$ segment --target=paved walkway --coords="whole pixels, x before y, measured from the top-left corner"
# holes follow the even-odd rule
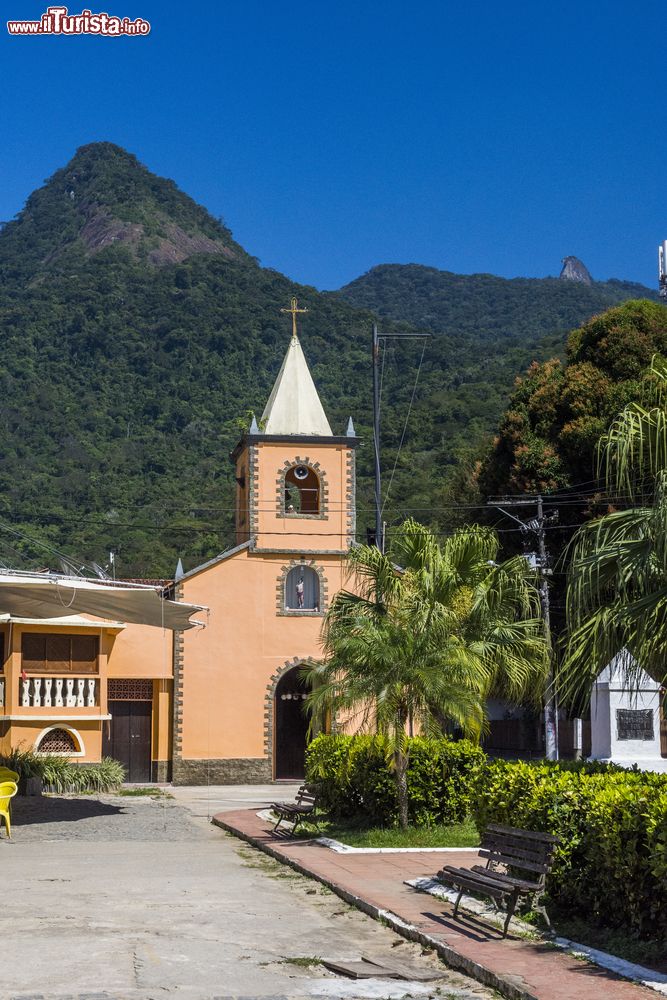
[[[500,933],[473,915],[464,915],[462,920],[453,920],[451,905],[403,885],[405,880],[433,875],[443,864],[468,865],[476,862],[470,853],[435,853],[431,852],[363,855],[338,854],[312,841],[286,841],[272,836],[269,824],[258,817],[254,810],[221,812],[213,821],[328,884],[341,894],[356,898],[374,909],[388,911],[437,942],[449,960],[465,971],[473,970],[508,996],[514,995],[519,1000],[649,1000],[655,993],[555,949],[551,945],[509,936],[503,941]]]
[[[166,790],[182,805],[195,815],[209,819],[220,812],[251,808],[260,809],[268,807],[277,798],[288,801],[295,798],[300,783],[278,782],[274,784],[258,785],[165,786]]]

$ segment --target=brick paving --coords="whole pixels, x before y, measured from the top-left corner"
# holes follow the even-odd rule
[[[338,854],[312,841],[289,841],[272,836],[270,824],[258,817],[255,811],[247,809],[217,814],[214,818],[215,823],[324,881],[341,894],[354,897],[373,908],[389,911],[438,943],[446,959],[455,964],[460,959],[461,971],[476,973],[510,997],[540,1000],[648,1000],[656,993],[644,987],[620,978],[612,973],[560,951],[549,944],[524,939],[510,935],[503,941],[500,932],[473,915],[460,912],[462,919],[453,920],[451,904],[405,886],[405,880],[431,876],[445,863],[465,866],[476,863],[475,855],[468,852],[442,854],[437,852],[362,855]]]

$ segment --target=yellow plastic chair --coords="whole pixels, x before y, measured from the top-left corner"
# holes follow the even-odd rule
[[[4,818],[8,838],[11,839],[10,803],[12,798],[17,792],[17,784],[12,781],[2,781],[0,784],[0,817]]]
[[[0,782],[14,782],[18,784],[19,778],[19,774],[6,767],[0,765]]]

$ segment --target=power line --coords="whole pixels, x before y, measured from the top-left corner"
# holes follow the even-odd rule
[[[414,401],[425,352],[426,346],[426,340],[424,340],[422,351],[419,363],[405,420],[389,483],[385,499],[382,506],[382,512],[383,514],[388,501],[392,486],[398,462],[404,441]]]

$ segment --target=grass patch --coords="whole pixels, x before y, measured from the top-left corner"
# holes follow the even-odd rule
[[[299,956],[297,957],[286,957],[281,960],[281,964],[288,964],[299,967],[308,968],[322,965],[322,958],[309,956]]]
[[[282,863],[258,850],[247,845],[243,845],[237,849],[237,854],[245,867],[252,868],[262,872],[269,877],[276,879],[289,880],[295,885],[311,885],[311,880],[302,875],[288,865]]]
[[[122,787],[115,793],[121,796],[130,797],[143,797],[148,796],[156,798],[166,798],[173,799],[173,795],[158,787],[142,787],[130,788]]]
[[[364,827],[352,824],[332,823],[321,823],[320,827],[322,835],[339,841],[351,847],[374,848],[394,848],[477,847],[481,841],[473,820],[468,819],[461,823],[447,826],[443,825],[410,827],[404,831],[399,828]]]

